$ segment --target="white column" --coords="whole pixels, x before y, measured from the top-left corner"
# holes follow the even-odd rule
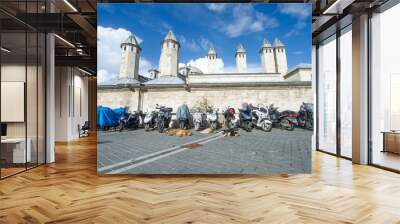
[[[46,61],[47,65],[46,70],[46,163],[50,163],[55,162],[55,146],[54,142],[55,132],[55,49],[54,34],[47,34],[46,39]]]
[[[352,104],[352,159],[354,163],[361,164],[368,164],[368,15],[361,15],[361,16],[353,19],[352,30],[352,93],[353,97]]]
[[[314,113],[313,120],[314,118],[313,125],[314,123],[314,128],[312,138],[311,140],[312,144],[312,150],[316,150],[316,117],[317,119],[316,110],[316,100],[317,92],[316,71],[316,46],[314,45],[312,45],[312,89],[314,102],[314,110],[313,108]]]

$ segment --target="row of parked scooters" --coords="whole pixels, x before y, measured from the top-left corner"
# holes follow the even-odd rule
[[[267,132],[271,131],[273,127],[277,127],[291,131],[296,127],[313,130],[313,104],[309,103],[302,103],[298,112],[287,110],[281,112],[272,104],[269,106],[259,105],[255,107],[250,104],[243,103],[242,108],[238,109],[240,115],[236,118],[236,110],[232,107],[228,107],[221,111],[224,117],[224,127],[229,130],[240,128],[250,132],[255,127]],[[176,120],[172,121],[172,108],[157,105],[155,109],[146,113],[139,111],[130,113],[126,111],[125,115],[121,117],[119,124],[119,130],[128,129],[135,129],[143,126],[146,131],[157,129],[162,132],[171,126],[183,129],[189,129],[193,127],[197,130],[208,128],[216,129],[220,126],[219,121],[219,110],[209,106],[204,112],[199,108],[194,108],[191,113],[186,103],[177,108],[176,116]]]

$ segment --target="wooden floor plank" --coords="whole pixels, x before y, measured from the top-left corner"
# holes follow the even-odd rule
[[[56,144],[56,163],[43,166],[0,181],[0,223],[400,223],[400,175],[372,167],[355,165],[348,161],[318,152],[313,152],[313,173],[309,175],[290,175],[256,176],[241,175],[227,176],[161,176],[98,176],[96,170],[96,137],[92,136],[75,142]]]

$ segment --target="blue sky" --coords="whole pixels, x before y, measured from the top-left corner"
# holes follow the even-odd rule
[[[124,39],[132,32],[139,40],[142,50],[140,68],[141,73],[152,67],[158,68],[158,63],[160,52],[160,44],[168,30],[172,30],[181,44],[180,57],[180,63],[197,63],[201,67],[200,59],[207,55],[209,47],[213,46],[222,62],[224,71],[229,71],[235,68],[234,54],[238,44],[242,42],[247,52],[247,61],[249,70],[258,70],[260,66],[260,58],[258,54],[263,38],[267,38],[272,43],[276,36],[286,45],[289,69],[300,63],[311,63],[311,4],[223,4],[219,3],[203,4],[146,4],[118,3],[104,4],[98,4],[98,57],[98,70],[111,77],[118,73],[120,52],[119,45],[120,40]]]

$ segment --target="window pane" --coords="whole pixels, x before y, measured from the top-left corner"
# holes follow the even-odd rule
[[[1,145],[1,172],[2,178],[25,170],[26,161],[30,159],[29,142],[26,141],[25,99],[26,83],[26,32],[7,33],[3,32],[1,35],[1,47],[8,50],[1,50],[1,104],[0,108],[1,112],[1,122],[3,127]]]
[[[27,32],[27,46],[28,52],[27,59],[27,73],[26,90],[27,88],[26,100],[27,108],[26,106],[27,116],[27,138],[31,153],[27,164],[28,168],[33,167],[37,165],[37,148],[38,150],[37,143],[37,121],[38,123],[37,116],[38,116],[37,109],[37,90],[38,69],[37,65],[38,61],[38,52],[37,45],[38,37],[36,32]]]
[[[372,37],[372,56],[371,54],[372,62],[371,92],[372,140],[372,162],[376,164],[394,169],[400,170],[400,133],[388,133],[385,140],[382,132],[400,131],[400,108],[398,96],[400,95],[400,64],[398,58],[398,52],[400,52],[400,44],[399,46],[400,33],[393,27],[398,27],[398,21],[400,21],[400,4],[399,4],[380,14],[374,15],[371,21]]]
[[[352,36],[351,25],[343,30],[340,39],[340,90],[340,110],[341,132],[341,155],[351,158],[352,156]]]
[[[318,91],[319,121],[318,125],[319,145],[319,149],[322,150],[333,153],[336,153],[336,40],[336,36],[333,36],[319,45],[318,52]]]

